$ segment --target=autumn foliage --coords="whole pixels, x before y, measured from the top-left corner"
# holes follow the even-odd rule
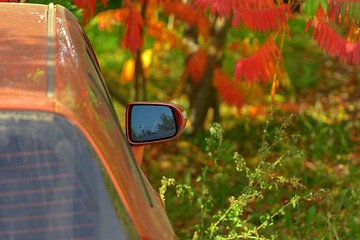
[[[284,37],[288,32],[288,20],[294,18],[291,10],[295,1],[291,1],[287,4],[280,0],[193,0],[189,1],[171,0],[145,0],[137,1],[125,0],[121,9],[110,10],[98,13],[98,23],[100,28],[111,30],[113,23],[124,25],[125,32],[120,45],[129,49],[135,57],[136,51],[142,51],[144,34],[155,39],[154,45],[164,47],[181,49],[188,57],[183,69],[196,86],[201,82],[208,65],[208,59],[215,56],[210,42],[213,29],[214,19],[224,19],[228,26],[250,32],[255,32],[263,36],[261,41],[250,50],[244,51],[244,46],[235,47],[236,43],[242,45],[249,39],[240,39],[236,42],[227,43],[232,51],[239,56],[235,63],[232,76],[227,74],[220,66],[212,69],[213,85],[225,102],[240,108],[243,100],[239,82],[245,80],[248,84],[272,82],[271,95],[273,99],[279,82],[277,73],[282,70],[283,60],[280,47]],[[312,36],[319,47],[331,56],[352,65],[358,65],[360,60],[359,23],[360,0],[306,0],[300,10],[310,17],[307,27],[304,31],[312,30]],[[197,37],[191,42],[171,27],[164,17],[160,20],[159,15],[166,16],[196,29]],[[96,0],[79,1],[74,0],[74,4],[83,9],[84,21],[95,14]],[[337,30],[339,26],[347,26],[348,31],[345,35]],[[101,3],[106,6],[108,0],[102,0]],[[259,42],[255,37],[254,42]],[[144,4],[148,7],[144,10]]]
[[[261,82],[259,81],[265,82],[269,80],[277,71],[276,63],[278,64],[283,62],[282,56],[274,40],[270,37],[268,38],[257,52],[251,56],[237,61],[235,69],[235,79],[239,80],[244,78],[248,83]],[[257,66],[263,66],[260,68]]]
[[[130,51],[131,51],[134,55],[136,50],[141,48],[142,44],[142,33],[141,33],[143,26],[143,19],[140,13],[136,7],[132,4],[129,4],[127,15],[124,22],[127,34],[125,36],[123,40],[123,42],[124,46],[128,47]]]
[[[83,22],[85,25],[89,18],[94,16],[96,8],[96,4],[97,0],[73,0],[74,3],[78,8],[82,9],[83,21]],[[107,0],[101,0],[102,4],[106,7],[107,3]]]
[[[207,18],[202,10],[197,8],[194,8],[191,6],[183,4],[180,0],[179,2],[166,1],[163,6],[164,11],[164,15],[165,14],[169,16],[172,15],[176,16],[179,20],[183,21],[188,24],[196,26],[196,27],[200,34],[204,39],[206,41],[208,37],[209,33],[209,23]]]
[[[360,65],[360,33],[359,29],[360,19],[360,0],[331,0],[326,4],[318,4],[316,13],[314,15],[308,22],[307,31],[312,25],[313,29],[312,36],[320,48],[324,50],[329,55],[351,65]],[[348,29],[345,33],[338,32],[336,29],[340,24],[341,30]],[[310,5],[309,0],[306,4]]]
[[[188,73],[195,84],[199,84],[199,83],[201,80],[202,75],[203,75],[205,70],[204,66],[206,66],[207,61],[207,57],[206,53],[203,49],[199,49],[198,51],[194,53],[190,56],[186,65],[186,70],[187,68]]]
[[[353,42],[349,41],[344,37],[336,33],[334,29],[325,21],[322,19],[317,19],[313,22],[314,29],[313,33],[313,37],[317,43],[319,47],[325,50],[330,56],[337,57],[342,60],[349,64],[353,64],[357,65],[360,64],[360,42]]]
[[[236,106],[239,110],[242,106],[243,101],[242,99],[242,95],[239,95],[240,88],[238,84],[230,79],[229,75],[219,68],[216,68],[214,72],[214,83],[213,81],[214,86],[219,92],[220,95],[223,96],[224,101],[229,104]]]
[[[242,103],[241,90],[236,87],[236,82],[244,79],[247,83],[264,82],[272,80],[274,75],[278,70],[278,66],[282,64],[282,57],[279,49],[275,41],[276,36],[283,34],[283,30],[287,30],[287,23],[288,17],[292,18],[292,14],[287,4],[277,4],[273,1],[268,0],[250,1],[239,1],[231,0],[223,1],[195,0],[194,4],[204,9],[209,9],[211,14],[223,17],[235,28],[245,28],[251,31],[259,32],[268,35],[267,39],[259,49],[250,56],[246,56],[238,60],[234,69],[234,80],[228,78],[220,77],[224,74],[219,74],[215,71],[214,78],[215,85],[223,99],[226,103],[237,106],[239,109]],[[275,36],[270,34],[275,32]]]

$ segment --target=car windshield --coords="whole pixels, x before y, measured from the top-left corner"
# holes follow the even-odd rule
[[[89,240],[93,239],[100,240],[132,239],[137,237],[130,220],[108,177],[97,156],[84,136],[76,127],[63,117],[48,113],[14,112],[0,112],[0,240],[53,240],[68,239]]]

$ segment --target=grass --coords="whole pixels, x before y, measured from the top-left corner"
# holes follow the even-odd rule
[[[150,158],[160,157],[156,154],[146,159],[144,169],[150,172],[149,176],[154,186],[162,187],[167,186],[161,193],[165,201],[167,212],[180,239],[358,239],[360,235],[360,216],[358,212],[360,201],[358,197],[360,193],[360,170],[352,154],[355,146],[351,136],[353,131],[347,121],[339,121],[325,122],[309,113],[294,116],[276,111],[266,118],[253,119],[246,116],[228,129],[224,129],[219,125],[212,125],[204,135],[191,138],[185,137],[177,142],[171,153],[165,160],[155,161]],[[159,144],[151,149],[161,148],[170,149]]]

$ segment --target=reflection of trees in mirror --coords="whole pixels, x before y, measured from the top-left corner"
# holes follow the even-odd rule
[[[153,132],[149,129],[144,129],[143,127],[140,131],[140,136],[147,136],[153,134]]]
[[[139,127],[141,128],[137,131],[133,129],[132,128],[132,133],[131,133],[134,138],[137,138],[147,136],[158,133],[174,130],[176,129],[174,120],[173,116],[169,115],[165,113],[160,114],[160,118],[161,122],[157,124],[156,128],[153,132],[150,128],[145,128],[142,126]]]
[[[153,134],[153,132],[148,128],[146,129],[142,127],[137,131],[133,129],[131,129],[131,134],[132,138],[137,139],[141,137],[147,136]]]
[[[171,116],[165,113],[163,113],[160,115],[161,123],[158,123],[157,128],[157,133],[166,132],[164,131],[174,130],[176,128],[173,116]]]
[[[153,128],[147,127],[149,126],[144,127],[144,125],[140,125],[138,130],[133,128],[131,130],[131,136],[133,140],[138,141],[147,141],[152,140],[150,141],[168,138],[174,136],[176,132],[176,126],[174,117],[172,114],[168,114],[163,112],[158,116],[158,120],[154,121],[153,124],[149,124],[154,126]]]

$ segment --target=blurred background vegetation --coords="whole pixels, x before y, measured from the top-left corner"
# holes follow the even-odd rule
[[[210,105],[202,105],[206,110],[200,124],[194,122],[191,115],[187,130],[176,141],[146,146],[144,163],[142,167],[155,189],[159,188],[164,198],[168,215],[180,239],[360,239],[360,197],[360,72],[357,64],[349,64],[330,56],[320,49],[310,33],[304,32],[310,16],[314,16],[318,4],[326,1],[305,1],[306,12],[296,1],[285,1],[292,6],[293,20],[287,19],[288,31],[275,33],[284,61],[277,69],[276,89],[273,80],[252,84],[240,80],[236,86],[238,92],[225,92],[233,95],[232,104],[222,101],[212,87],[207,98]],[[193,30],[182,21],[176,21],[156,8],[158,21],[167,24],[160,29],[170,27],[171,31],[163,32],[164,42],[159,41],[159,36],[151,35],[150,29],[143,33],[142,48],[134,53],[121,43],[126,33],[126,25],[107,15],[101,15],[105,10],[124,8],[124,2],[108,0],[106,9],[98,0],[94,13],[84,26],[96,53],[120,119],[124,126],[124,110],[127,102],[139,100],[170,102],[179,104],[190,114],[200,114],[192,109],[199,100],[187,90],[195,85],[186,75],[184,70],[193,52],[185,50],[183,46],[171,47],[170,38],[184,41],[186,36],[191,36]],[[224,30],[221,63],[217,63],[228,76],[233,76],[236,61],[259,49],[267,35],[274,35],[270,32],[260,34],[248,29],[227,26]],[[142,59],[142,80],[146,82],[146,89],[139,93],[139,86],[135,86],[136,59]],[[69,0],[54,2],[63,5],[75,13],[81,23],[84,19],[80,9]],[[357,12],[355,43],[359,41],[359,12]],[[196,43],[201,47],[206,45],[201,37]],[[50,1],[29,1],[45,4]]]

